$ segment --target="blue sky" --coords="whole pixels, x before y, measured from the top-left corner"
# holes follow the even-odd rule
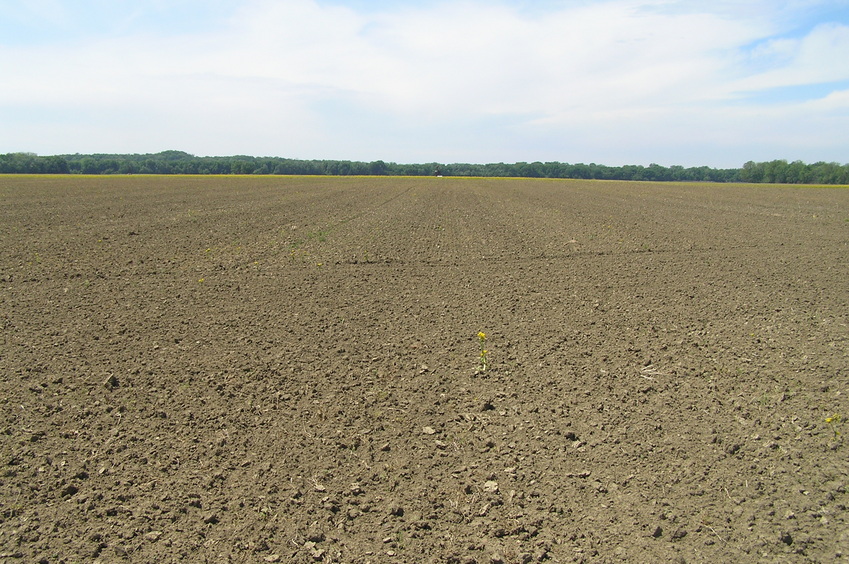
[[[382,160],[398,162],[491,162],[548,161],[729,167],[772,159],[849,162],[849,0],[538,0],[395,0],[0,0],[0,153],[26,151],[43,155],[69,153],[145,153],[177,148],[199,156],[245,154],[311,159]]]

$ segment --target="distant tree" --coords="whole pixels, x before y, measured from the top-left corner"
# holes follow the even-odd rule
[[[672,175],[669,169],[655,163],[651,163],[645,173],[645,177],[647,180],[660,181],[672,181]]]
[[[187,160],[195,158],[186,152],[174,150],[166,150],[168,151],[163,151],[154,155],[154,157],[162,160],[171,161],[182,161]]]
[[[387,167],[386,163],[381,160],[380,160],[369,163],[369,175],[383,175],[386,173]]]
[[[81,160],[80,169],[83,174],[97,174],[100,172],[100,168],[97,162],[94,158],[90,157],[86,157]]]
[[[474,164],[470,163],[442,164],[438,163],[398,164],[393,162],[373,161],[300,160],[275,157],[256,157],[241,155],[225,157],[197,157],[182,151],[169,150],[154,154],[111,155],[105,154],[40,156],[24,152],[0,154],[0,173],[97,174],[213,174],[390,175],[427,176],[439,173],[446,176],[532,177],[620,180],[743,182],[849,184],[849,164],[818,162],[810,165],[799,161],[776,160],[767,162],[746,162],[741,169],[717,169],[705,166],[686,168],[679,165],[668,167],[653,163],[648,166],[628,165],[613,167],[592,163],[531,162]]]
[[[252,174],[255,169],[255,165],[252,163],[247,161],[240,158],[240,159],[232,161],[230,166],[232,174]]]
[[[43,168],[42,172],[48,174],[67,174],[69,171],[68,163],[65,159],[59,156],[50,156],[42,158]]]

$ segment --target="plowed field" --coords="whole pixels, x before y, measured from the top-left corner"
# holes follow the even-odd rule
[[[72,177],[0,176],[0,560],[7,562],[454,562],[831,562],[849,558],[849,423],[825,419],[849,414],[849,192],[848,188],[444,178]],[[487,370],[481,370],[479,332],[486,333]]]

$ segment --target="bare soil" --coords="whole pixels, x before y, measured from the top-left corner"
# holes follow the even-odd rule
[[[849,424],[830,426],[825,418],[849,415],[849,201],[847,188],[443,178],[129,177],[0,176],[0,562],[505,562],[833,562],[848,559]],[[481,371],[478,332],[486,333],[488,370]]]

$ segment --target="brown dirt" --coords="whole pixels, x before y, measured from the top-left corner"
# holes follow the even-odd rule
[[[838,188],[425,178],[6,177],[0,177],[0,273],[3,333],[0,355],[0,560],[7,562],[619,562],[827,562],[849,557],[847,426],[840,437],[824,421],[836,412],[849,419],[849,189]],[[490,370],[478,372],[478,331],[486,332]]]

